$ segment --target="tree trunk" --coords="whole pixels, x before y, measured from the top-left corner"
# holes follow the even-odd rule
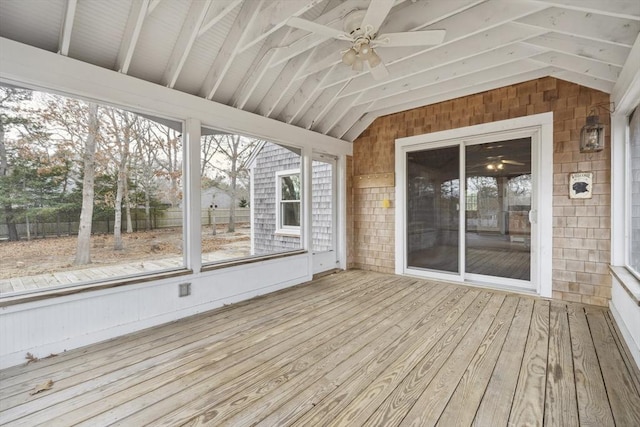
[[[151,230],[151,218],[150,201],[150,197],[149,193],[145,188],[145,222],[146,230],[149,231]]]
[[[128,185],[128,180],[125,176],[124,189],[124,199],[126,219],[126,232],[129,234],[133,232],[130,203]]]
[[[19,236],[17,230],[13,209],[11,203],[9,202],[4,204],[3,208],[4,212],[5,220],[8,230],[8,235],[9,241],[19,241]],[[8,163],[5,144],[5,133],[1,123],[0,125],[0,176],[6,176],[8,172]]]
[[[79,226],[76,254],[74,264],[78,265],[82,265],[91,263],[90,249],[91,245],[90,240],[92,228],[92,222],[94,202],[95,157],[97,136],[99,124],[97,115],[98,109],[97,104],[89,103],[89,127],[83,157],[83,167],[84,171],[82,195],[82,205]]]
[[[236,174],[232,170],[231,181],[231,201],[229,211],[229,217],[228,232],[235,232],[235,214],[237,201],[236,200],[236,193],[237,179]]]
[[[118,174],[116,195],[115,202],[114,234],[114,250],[122,250],[123,246],[121,229],[122,223],[122,209],[123,189],[124,185],[123,182],[124,174],[121,170]]]

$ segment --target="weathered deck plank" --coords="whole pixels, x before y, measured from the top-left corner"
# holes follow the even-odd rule
[[[604,309],[383,274],[353,271],[327,276],[313,282],[80,349],[25,366],[0,371],[0,425],[207,425],[226,426],[349,425],[462,425],[638,425],[640,419],[637,368],[632,365],[608,312]],[[29,390],[48,379],[55,380],[52,389],[30,396]]]

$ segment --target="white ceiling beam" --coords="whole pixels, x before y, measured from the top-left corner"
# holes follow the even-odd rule
[[[425,29],[446,29],[447,33],[443,44],[426,48],[411,57],[397,57],[387,54],[387,51],[395,52],[392,48],[387,48],[382,58],[388,66],[390,73],[389,79],[400,79],[424,70],[425,64],[431,63],[435,66],[442,62],[443,58],[447,61],[457,60],[461,58],[459,51],[467,51],[469,56],[475,54],[469,47],[488,46],[480,39],[492,37],[498,47],[527,37],[531,37],[543,34],[545,30],[536,29],[528,32],[519,29],[511,28],[510,21],[536,12],[545,6],[534,3],[504,0],[490,0],[427,27]],[[347,66],[336,68],[327,82],[330,85],[352,78],[351,71]],[[353,85],[363,85],[363,90],[383,83],[374,81],[368,73],[363,73],[353,80]],[[437,51],[440,59],[436,63],[433,59]],[[451,56],[455,57],[447,60]]]
[[[340,91],[344,85],[337,85],[325,89],[320,95],[317,100],[300,118],[297,122],[291,122],[298,126],[307,129],[311,129],[314,124],[320,121],[333,106],[337,100],[336,96]]]
[[[210,30],[228,14],[242,3],[243,0],[215,0],[213,4],[209,6],[209,10],[198,32],[197,37],[200,37]]]
[[[546,67],[511,75],[502,75],[498,73],[495,74],[496,80],[487,80],[474,85],[452,89],[443,93],[435,94],[429,94],[422,98],[380,109],[374,109],[364,115],[356,121],[342,139],[346,141],[353,141],[377,118],[382,116],[433,104],[474,94],[516,84],[551,75],[563,71],[553,67]]]
[[[258,14],[264,0],[250,0],[243,3],[240,10],[211,67],[200,90],[200,95],[207,99],[213,99],[215,93],[229,70],[247,31],[252,25]]]
[[[371,104],[353,105],[340,120],[328,133],[328,135],[338,138],[342,139],[346,133],[355,122],[362,117],[365,112],[370,108]]]
[[[392,12],[380,31],[385,33],[411,31],[422,29],[443,19],[461,12],[479,3],[479,0],[463,0],[459,1],[416,2],[400,9]],[[321,59],[302,74],[302,77],[306,77],[311,74],[321,70],[332,66],[341,62],[341,58],[340,51],[348,47],[348,44],[342,41],[333,41],[319,48],[318,55]],[[397,53],[407,56],[424,50],[424,48],[395,48]]]
[[[58,53],[67,57],[69,50],[71,37],[77,5],[77,0],[67,0],[66,5],[64,18],[60,33],[59,42],[59,48]]]
[[[404,92],[410,92],[423,87],[444,82],[456,78],[471,74],[500,65],[509,63],[541,54],[543,48],[517,44],[502,47],[494,50],[438,67],[429,69],[405,79],[399,80],[362,92],[358,103],[369,103],[386,97],[400,94]]]
[[[626,115],[632,112],[633,108],[637,107],[640,96],[640,34],[639,34],[625,64],[615,85],[611,92],[611,100],[616,104],[617,112]]]
[[[274,32],[285,25],[288,18],[301,15],[325,0],[289,0],[285,1],[275,1],[268,4],[260,13],[259,18],[246,35],[244,45],[240,48],[239,53],[245,51],[266,38]]]
[[[273,60],[273,66],[276,66],[304,52],[325,42],[328,38],[319,34],[312,34],[304,30],[296,29],[292,34],[289,44],[279,49]],[[338,6],[323,14],[313,21],[313,22],[323,25],[342,30],[343,20],[344,16],[351,11],[359,9],[366,9],[369,4],[369,0],[348,0],[343,2]]]
[[[173,88],[197,38],[200,29],[207,14],[208,10],[212,3],[212,0],[192,2],[174,47],[170,58],[163,74],[162,83],[169,88]]]
[[[608,81],[614,83],[618,78],[622,67],[619,67],[587,59],[556,52],[546,52],[531,58],[531,59],[569,71],[585,75],[586,77],[590,77]]]
[[[522,27],[507,23],[497,28],[493,28],[476,36],[462,39],[447,45],[438,47],[432,50],[402,61],[397,61],[387,67],[391,76],[384,81],[376,81],[369,75],[362,75],[352,80],[343,91],[342,95],[371,90],[376,87],[388,85],[395,81],[403,81],[410,77],[424,72],[428,70],[466,60],[484,52],[484,53],[540,35],[543,30]]]
[[[316,100],[322,92],[320,88],[323,80],[328,74],[330,69],[308,77],[309,78],[305,79],[302,85],[296,93],[287,104],[279,116],[279,120],[287,123],[291,123],[297,120]]]
[[[347,113],[362,94],[354,94],[354,95],[337,100],[332,107],[322,119],[317,120],[311,128],[313,130],[322,134],[327,134]]]
[[[587,13],[595,13],[619,18],[640,20],[640,3],[636,0],[611,0],[607,1],[599,0],[532,0],[551,6],[555,6]]]
[[[295,80],[296,75],[304,65],[310,58],[310,51],[304,55],[300,55],[288,62],[261,102],[257,110],[258,114],[268,117],[272,115],[277,116],[281,111],[283,106],[280,107],[279,111],[276,111],[276,108],[280,103],[284,95],[288,92]]]
[[[159,5],[162,1],[163,0],[151,0],[149,6],[147,10],[147,16],[151,14]]]
[[[278,46],[288,38],[292,31],[292,28],[283,28],[269,36],[254,59],[251,65],[245,74],[238,88],[232,97],[230,104],[238,108],[243,109],[259,84],[263,83],[263,78],[270,68],[270,64]]]
[[[127,74],[132,60],[133,54],[135,50],[144,21],[148,13],[150,6],[149,0],[133,0],[124,33],[123,38],[121,42],[116,61],[116,69],[123,74]]]
[[[525,59],[518,61],[483,70],[473,74],[460,77],[440,83],[434,83],[412,91],[390,96],[376,101],[372,108],[376,110],[389,108],[398,105],[417,100],[423,99],[431,96],[456,90],[462,88],[475,86],[487,81],[493,81],[501,77],[507,78],[513,75],[531,71],[547,67],[540,63],[531,61]]]
[[[617,44],[628,47],[632,46],[640,30],[640,21],[619,18],[570,10],[561,8],[551,7],[535,14],[524,17],[516,21],[524,24],[546,29],[550,31],[601,41]]]
[[[630,52],[629,48],[613,44],[586,39],[579,37],[566,35],[552,32],[527,40],[525,43],[542,47],[547,49],[597,61],[621,67],[623,66]]]
[[[563,70],[553,75],[554,77],[594,89],[607,93],[611,93],[614,86],[614,82],[603,80],[598,78],[583,74],[565,70]]]

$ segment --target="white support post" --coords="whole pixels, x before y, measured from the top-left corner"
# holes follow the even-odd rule
[[[309,266],[309,276],[313,275],[312,236],[312,169],[313,153],[311,147],[306,147],[302,149],[302,171],[303,187],[302,200],[301,229],[302,247],[309,252],[308,260]]]
[[[347,155],[339,155],[337,163],[337,228],[337,248],[339,265],[337,267],[346,270],[347,266],[347,209]]]
[[[185,121],[183,127],[183,166],[184,188],[183,208],[184,214],[183,234],[184,242],[184,257],[186,266],[196,273],[200,272],[202,263],[201,250],[201,213],[200,162],[200,148],[201,124],[199,120],[190,118]]]

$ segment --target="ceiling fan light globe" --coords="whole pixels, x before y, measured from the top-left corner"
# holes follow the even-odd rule
[[[372,68],[377,67],[382,62],[380,57],[372,48],[368,59],[369,65]]]
[[[352,65],[352,70],[358,72],[359,72],[363,70],[363,62],[360,58],[356,58]]]
[[[351,48],[344,53],[342,57],[342,62],[345,64],[350,66],[353,65],[357,58],[357,52],[352,48]]]

